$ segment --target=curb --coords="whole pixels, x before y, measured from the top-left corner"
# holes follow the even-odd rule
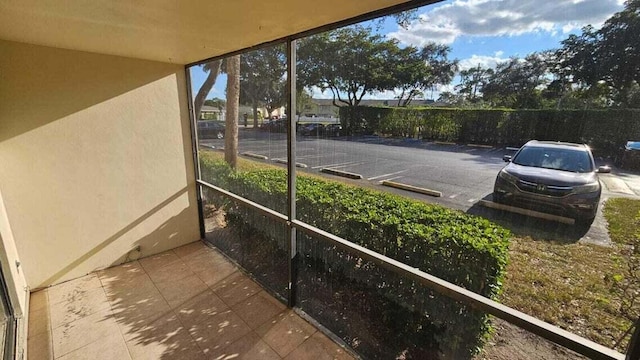
[[[321,172],[344,177],[354,179],[363,179],[362,175],[348,172],[330,168],[324,168],[320,170]]]
[[[435,141],[432,143],[439,145],[457,145],[456,143],[452,142],[445,142],[439,141]]]
[[[275,162],[282,164],[288,164],[288,161],[285,159],[275,159]],[[299,168],[307,168],[308,166],[306,164],[302,163],[296,163],[296,165],[295,166]]]
[[[491,145],[475,144],[468,144],[466,145],[470,147],[485,148],[490,149],[495,148]]]
[[[515,151],[519,150],[519,148],[513,147],[505,147],[505,149],[511,151]]]
[[[392,187],[404,190],[410,191],[427,195],[437,197],[441,197],[442,193],[438,191],[433,190],[414,186],[406,184],[390,181],[384,180],[381,185],[385,186]]]
[[[245,152],[241,154],[247,157],[255,158],[257,159],[268,160],[268,157],[264,155],[257,154],[249,152]]]
[[[572,225],[576,223],[574,219],[556,215],[549,214],[508,205],[496,203],[491,201],[481,200],[477,203],[486,207],[498,210],[502,210],[511,212],[532,217],[540,218],[546,220],[554,221],[562,223]]]

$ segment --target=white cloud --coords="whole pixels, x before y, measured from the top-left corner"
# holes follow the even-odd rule
[[[502,53],[501,51],[497,51],[495,56],[473,55],[469,58],[460,60],[459,65],[459,70],[467,70],[479,66],[483,68],[495,68],[498,64],[509,60],[510,59],[501,57]]]
[[[398,39],[403,43],[421,46],[428,42],[450,44],[462,35],[477,36],[511,36],[534,32],[544,32],[551,33],[561,30],[565,33],[589,24],[596,26],[602,23],[615,12],[621,10],[621,0],[557,0],[553,1],[519,0],[457,0],[435,8],[431,7],[406,29],[399,28],[396,32],[391,32],[387,36]]]

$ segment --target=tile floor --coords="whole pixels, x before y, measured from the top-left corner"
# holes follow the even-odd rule
[[[90,359],[94,360],[121,359],[354,359],[350,354],[284,305],[264,291],[259,285],[246,276],[216,250],[210,248],[200,241],[179,248],[101,271],[36,292],[31,294],[28,342],[28,358],[33,360],[48,359]]]

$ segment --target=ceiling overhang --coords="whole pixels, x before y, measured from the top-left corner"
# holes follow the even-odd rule
[[[191,0],[187,1],[167,0],[62,0],[8,0],[0,3],[0,39],[53,47],[181,64],[188,64],[282,38],[398,5],[416,3],[405,0],[333,0],[311,1],[289,0],[270,1],[258,0]]]

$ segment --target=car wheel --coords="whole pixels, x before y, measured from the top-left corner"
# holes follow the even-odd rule
[[[223,139],[224,138],[224,134],[222,132],[218,132],[216,136],[218,140],[219,139]]]

